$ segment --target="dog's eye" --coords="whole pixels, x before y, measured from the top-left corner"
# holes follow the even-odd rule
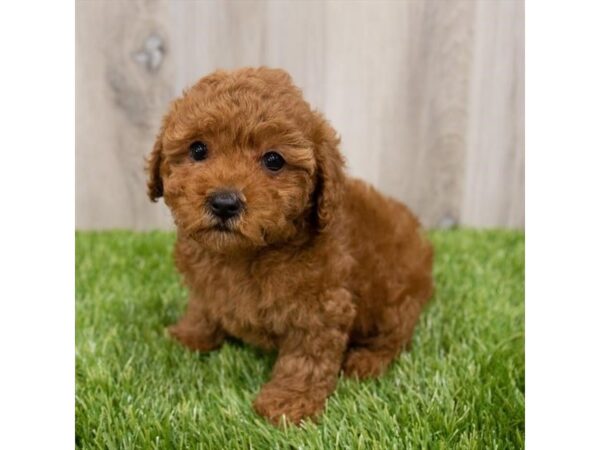
[[[190,146],[190,155],[192,159],[196,161],[200,161],[206,158],[207,154],[207,145],[200,141],[194,141]]]
[[[272,151],[267,153],[262,157],[262,161],[264,165],[268,170],[273,171],[277,171],[281,169],[285,163],[284,158],[279,154]]]

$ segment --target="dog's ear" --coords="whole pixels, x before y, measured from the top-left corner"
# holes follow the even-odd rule
[[[164,121],[161,129],[157,136],[153,149],[146,161],[146,172],[148,177],[147,186],[147,192],[150,199],[154,202],[163,195],[163,185],[160,173],[160,168],[162,161],[162,143],[164,131]]]
[[[319,114],[317,127],[313,136],[313,141],[315,145],[315,156],[317,164],[316,184],[314,192],[314,219],[320,232],[328,229],[333,219],[337,214],[342,198],[344,182],[344,160],[338,148],[340,141],[335,131]]]

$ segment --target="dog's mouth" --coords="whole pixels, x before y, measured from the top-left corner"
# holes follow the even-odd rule
[[[201,226],[197,227],[189,232],[189,235],[195,238],[199,238],[200,236],[208,234],[221,235],[234,234],[239,233],[230,223],[224,222],[213,222],[215,223],[208,224]]]
[[[213,226],[211,229],[216,231],[229,233],[233,231],[227,223],[220,222]]]
[[[265,231],[261,228],[260,230],[244,229],[239,220],[231,221],[218,221],[214,220],[199,226],[187,233],[188,236],[203,246],[221,251],[228,251],[248,249],[262,247],[267,244],[265,236]]]
[[[220,234],[241,234],[236,228],[232,222],[228,221],[220,221],[213,224],[206,229],[206,231],[212,232]]]

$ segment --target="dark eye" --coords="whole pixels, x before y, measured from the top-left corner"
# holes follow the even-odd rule
[[[275,152],[271,151],[262,156],[262,161],[265,167],[271,171],[277,171],[281,169],[285,163],[285,161],[281,155]]]
[[[206,158],[207,154],[207,145],[200,141],[194,141],[190,146],[190,155],[192,159],[196,161],[200,161]]]

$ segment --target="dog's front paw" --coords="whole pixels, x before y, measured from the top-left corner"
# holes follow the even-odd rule
[[[257,412],[275,424],[280,424],[283,418],[289,423],[298,424],[304,419],[314,419],[321,413],[325,406],[325,400],[324,396],[309,392],[300,393],[291,391],[279,386],[267,384],[262,388],[253,405]]]
[[[184,322],[180,322],[170,326],[167,329],[170,336],[180,342],[180,343],[194,351],[207,352],[214,350],[220,347],[223,341],[212,334],[208,334],[204,332],[197,327],[194,327]]]
[[[377,377],[385,371],[391,361],[393,355],[375,352],[365,348],[355,348],[349,350],[342,365],[343,372],[346,377],[362,379]]]

